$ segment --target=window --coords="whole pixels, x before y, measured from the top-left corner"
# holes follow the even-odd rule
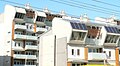
[[[72,49],[72,55],[74,55],[74,49]]]
[[[106,53],[106,51],[103,51],[103,53]]]
[[[72,64],[72,66],[75,66],[75,64]]]
[[[16,18],[18,18],[23,19],[25,14],[16,12],[15,17]]]
[[[18,43],[18,46],[20,46],[20,43]]]
[[[105,43],[116,43],[116,42],[118,38],[118,36],[114,35],[107,35],[106,40],[105,38]]]
[[[16,45],[16,41],[14,45],[15,47]]]
[[[111,51],[109,51],[109,57],[111,57]]]
[[[77,49],[77,55],[80,55],[80,51],[81,50]]]
[[[92,49],[89,48],[88,50],[90,51],[88,52],[92,52]]]
[[[39,21],[44,22],[45,18],[46,17],[37,16],[36,22],[37,21]]]
[[[85,32],[72,32],[72,35],[71,40],[79,40],[83,41],[86,34]]]

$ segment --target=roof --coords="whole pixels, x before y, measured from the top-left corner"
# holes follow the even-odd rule
[[[15,7],[16,11],[16,12],[25,13],[26,15],[26,13],[25,9],[17,7]]]

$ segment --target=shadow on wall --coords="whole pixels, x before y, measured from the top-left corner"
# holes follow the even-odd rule
[[[11,57],[9,56],[0,56],[0,66],[11,66],[11,60],[10,62]]]

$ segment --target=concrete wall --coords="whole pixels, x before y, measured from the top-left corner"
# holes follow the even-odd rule
[[[67,41],[66,37],[62,38],[57,39],[56,44],[56,66],[67,66]]]

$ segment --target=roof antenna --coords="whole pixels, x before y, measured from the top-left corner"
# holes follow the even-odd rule
[[[25,8],[27,9],[31,9],[30,3],[26,3],[28,4],[25,4]]]

